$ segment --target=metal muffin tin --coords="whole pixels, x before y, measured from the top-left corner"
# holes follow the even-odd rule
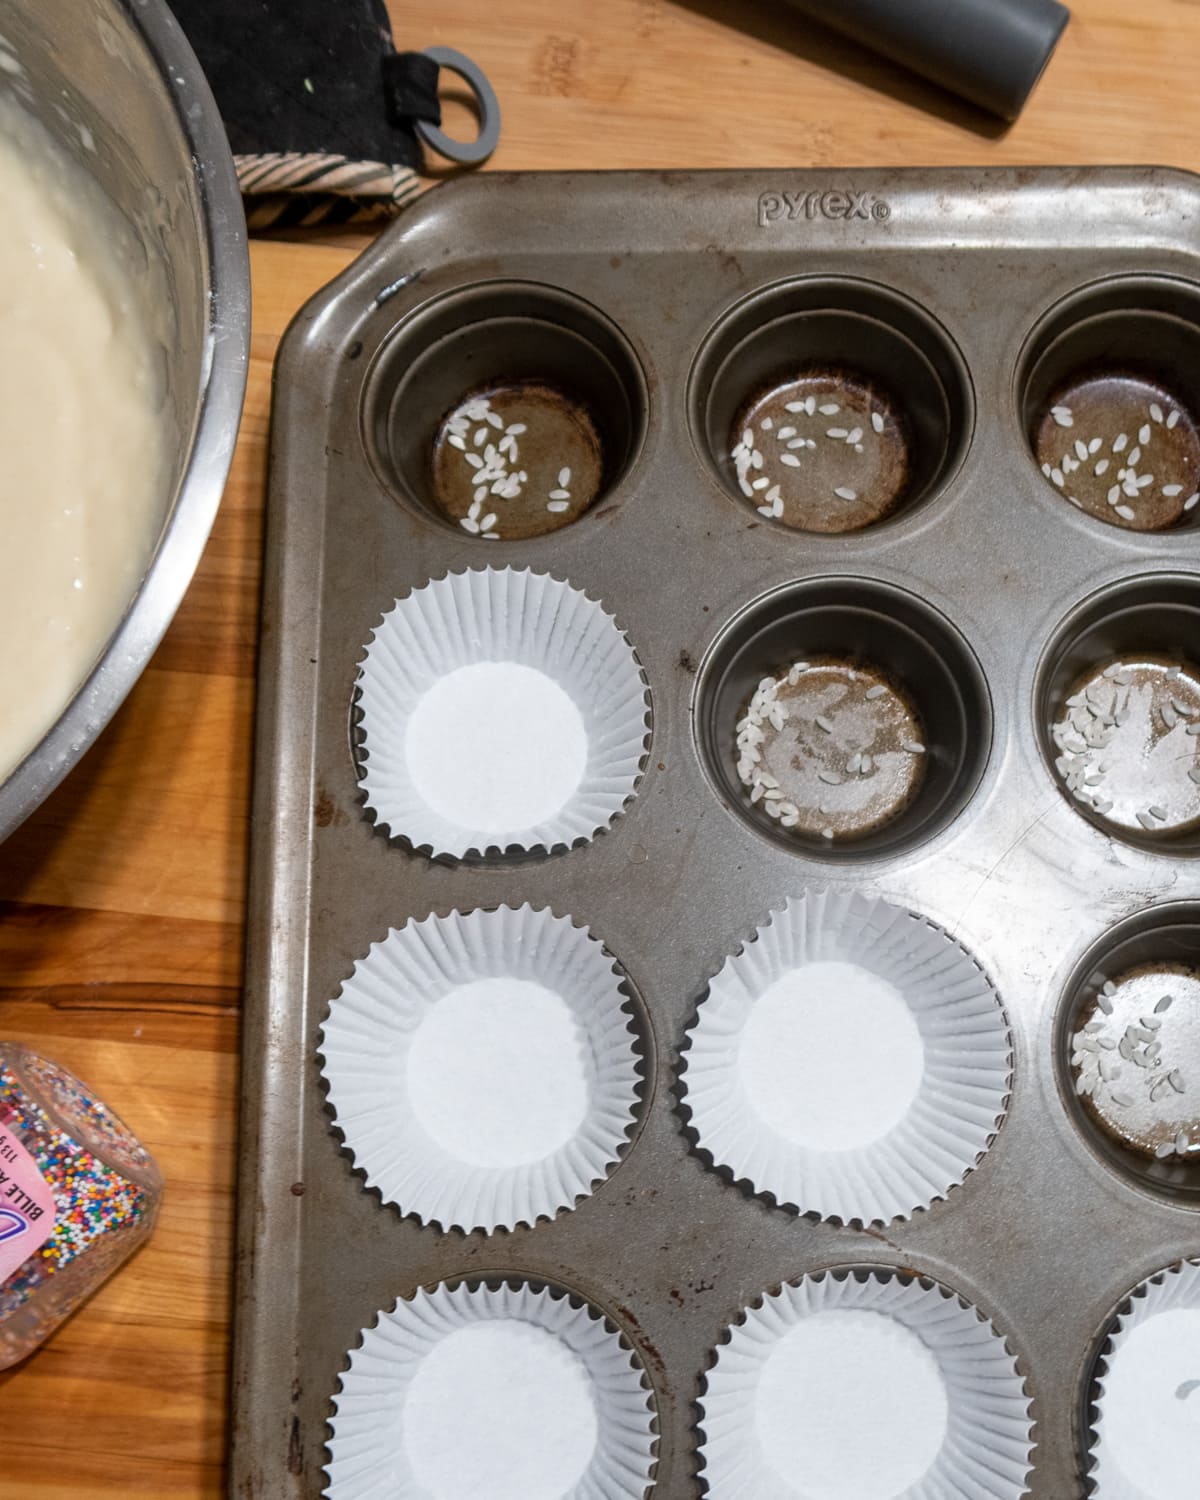
[[[1112,1311],[1141,1279],[1200,1248],[1200,1200],[1182,1170],[1132,1174],[1096,1142],[1065,1078],[1071,1005],[1111,939],[1144,952],[1147,928],[1163,927],[1164,958],[1191,951],[1200,905],[1198,846],[1112,838],[1065,798],[1047,762],[1046,704],[1081,637],[1110,651],[1134,644],[1200,655],[1200,532],[1131,533],[1075,511],[1044,480],[1029,452],[1029,390],[1060,328],[1115,307],[1145,345],[1159,316],[1187,318],[1200,281],[1200,181],[1171,171],[1099,170],[493,175],[433,191],[302,312],[283,343],[276,378],[253,854],[242,1140],[233,1493],[255,1499],[320,1495],[331,1397],[359,1331],[396,1298],[444,1278],[520,1275],[568,1287],[604,1310],[644,1360],[659,1416],[657,1496],[700,1496],[695,1404],[714,1346],[747,1303],[802,1272],[867,1263],[932,1276],[975,1303],[1009,1339],[1033,1397],[1035,1500],[1083,1496],[1091,1369]],[[711,975],[789,895],[811,886],[856,887],[920,911],[962,941],[997,985],[1012,1025],[1015,1061],[1010,1112],[992,1148],[960,1187],[912,1220],[867,1228],[812,1222],[747,1194],[706,1165],[689,1142],[674,1086],[680,1043]],[[592,1196],[552,1222],[489,1237],[424,1228],[365,1190],[329,1122],[315,1047],[328,1002],[371,942],[413,917],[525,900],[587,923],[626,970],[654,1033],[644,1118],[626,1157]],[[490,566],[545,570],[601,600],[634,644],[651,688],[653,732],[639,793],[608,832],[569,852],[531,859],[436,864],[385,838],[365,813],[356,776],[353,683],[368,635],[396,598],[449,570]],[[804,534],[765,520],[738,494],[723,449],[745,383],[789,346],[776,321],[814,307],[838,312],[848,364],[869,353],[886,379],[900,350],[935,394],[919,417],[921,493],[878,526],[845,535]],[[863,649],[907,684],[924,710],[935,764],[905,816],[856,846],[811,847],[750,816],[726,753],[746,687],[793,647]],[[611,460],[605,495],[576,523],[541,539],[486,544],[450,526],[430,506],[425,454],[440,417],[475,379],[558,372],[598,402]]]

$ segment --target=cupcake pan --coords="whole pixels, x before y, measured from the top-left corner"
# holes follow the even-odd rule
[[[1097,650],[1167,648],[1200,657],[1200,508],[1161,534],[1116,527],[1072,507],[1044,478],[1031,452],[1040,405],[1097,370],[1154,381],[1191,409],[1200,313],[1200,186],[1185,174],[1127,171],[754,173],[485,177],[432,192],[299,316],[277,368],[249,942],[233,1493],[258,1500],[321,1495],[335,1391],[361,1331],[398,1298],[466,1275],[568,1287],[625,1334],[649,1376],[659,1428],[655,1496],[699,1498],[697,1404],[719,1340],[749,1304],[801,1275],[866,1263],[937,1279],[1005,1332],[1033,1400],[1032,1500],[1085,1496],[1092,1358],[1114,1309],[1141,1280],[1200,1249],[1195,1185],[1138,1173],[1094,1136],[1070,1099],[1062,1051],[1070,1001],[1104,945],[1195,929],[1200,877],[1193,840],[1113,835],[1064,794],[1046,750],[1055,697]],[[329,1002],[369,946],[409,921],[523,903],[561,913],[600,938],[643,1000],[654,1042],[640,1131],[610,1175],[568,1213],[491,1236],[423,1225],[368,1191],[333,1128],[316,1054]],[[709,979],[787,899],[822,890],[885,900],[936,924],[974,958],[1002,998],[1013,1036],[1013,1097],[993,1145],[958,1187],[910,1218],[859,1229],[772,1205],[712,1169],[687,1137],[675,1087],[680,1048]],[[645,674],[654,715],[641,783],[608,830],[566,851],[434,862],[377,828],[362,801],[355,679],[365,646],[387,609],[435,579],[486,568],[528,570],[566,582],[617,620]],[[862,844],[815,848],[758,822],[719,750],[745,687],[815,648],[870,658],[922,707],[932,759],[919,798]],[[765,520],[741,495],[720,438],[724,420],[820,325],[907,409],[914,486],[887,519],[855,533],[812,535]],[[486,543],[450,526],[433,505],[421,456],[447,411],[471,388],[574,371],[605,447],[605,480],[591,509],[550,536]]]

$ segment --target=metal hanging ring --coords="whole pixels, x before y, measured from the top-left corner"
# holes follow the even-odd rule
[[[470,142],[459,141],[449,136],[439,127],[423,121],[416,121],[416,132],[426,146],[448,160],[464,165],[478,165],[490,156],[500,140],[500,109],[496,95],[487,77],[475,62],[457,50],[442,45],[424,49],[424,54],[441,66],[456,74],[466,82],[474,95],[480,115],[480,129],[477,138]]]

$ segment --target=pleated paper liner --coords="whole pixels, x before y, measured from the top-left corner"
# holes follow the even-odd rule
[[[655,1417],[649,1384],[635,1355],[599,1312],[564,1291],[509,1281],[494,1285],[442,1284],[395,1304],[363,1332],[335,1396],[325,1496],[332,1500],[561,1500],[643,1500],[655,1469]]]
[[[529,570],[486,569],[451,574],[420,587],[387,612],[367,645],[356,683],[361,720],[360,776],[367,807],[381,828],[424,853],[457,859],[555,851],[584,843],[609,826],[635,794],[648,744],[650,697],[634,650],[604,607],[569,584]]]
[[[886,1223],[927,1207],[963,1181],[990,1146],[1007,1110],[1012,1071],[1012,1037],[999,997],[973,957],[935,924],[896,905],[855,892],[811,892],[777,910],[715,976],[689,1030],[679,1075],[682,1108],[695,1144],[719,1169],[782,1206],[846,1223]]]
[[[1095,1370],[1097,1390],[1088,1461],[1091,1495],[1100,1500],[1189,1500],[1200,1493],[1200,1261],[1185,1261],[1155,1275],[1134,1290],[1115,1318]]]
[[[333,1002],[321,1034],[323,1072],[338,1128],[368,1184],[405,1213],[445,1228],[493,1231],[536,1222],[569,1208],[607,1177],[627,1147],[641,1114],[640,1098],[650,1040],[645,1011],[621,989],[625,978],[597,938],[568,918],[528,905],[428,917],[391,932],[361,959]]]
[[[1029,1401],[1017,1363],[1004,1339],[976,1309],[933,1280],[908,1278],[883,1267],[833,1271],[800,1278],[752,1304],[724,1336],[700,1399],[701,1473],[711,1500],[1018,1500],[1026,1494],[1033,1445]]]

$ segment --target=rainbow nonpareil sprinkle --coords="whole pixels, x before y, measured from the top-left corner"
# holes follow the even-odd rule
[[[154,1197],[102,1161],[70,1133],[62,1129],[24,1088],[8,1066],[0,1061],[0,1123],[22,1141],[51,1190],[55,1203],[55,1224],[50,1238],[0,1286],[0,1323],[48,1281],[93,1247],[105,1242],[104,1262],[112,1264],[108,1242],[138,1229],[154,1211]],[[87,1123],[83,1133],[119,1148],[115,1155],[128,1156],[128,1134],[101,1102],[89,1095],[78,1082],[50,1064],[41,1063],[37,1082],[66,1116]],[[147,1161],[144,1151],[132,1143],[143,1164]]]

